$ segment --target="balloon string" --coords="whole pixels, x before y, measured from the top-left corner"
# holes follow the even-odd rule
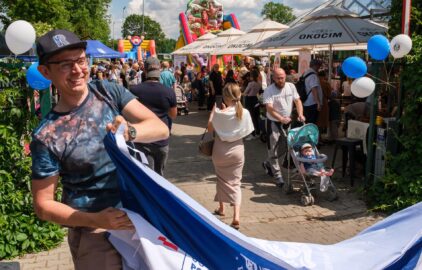
[[[394,58],[390,69],[387,75],[388,75],[387,78],[389,79],[391,75],[391,73],[394,67],[395,58]]]
[[[391,87],[395,88],[397,87],[391,84],[387,81],[385,81],[372,75],[368,73],[365,75],[367,75],[383,83],[384,84],[391,86]]]

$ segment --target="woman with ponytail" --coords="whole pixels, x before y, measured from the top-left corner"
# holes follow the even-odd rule
[[[215,139],[212,156],[213,163],[217,177],[216,195],[214,200],[219,202],[219,206],[213,213],[220,216],[225,216],[224,202],[232,205],[234,211],[231,226],[236,229],[239,229],[240,225],[241,186],[242,173],[244,164],[244,147],[242,139],[251,133],[254,129],[250,114],[242,105],[240,101],[241,97],[241,92],[239,86],[235,83],[227,83],[223,90],[223,102],[220,109],[215,105],[211,113],[208,124],[208,128],[210,132],[215,132]]]

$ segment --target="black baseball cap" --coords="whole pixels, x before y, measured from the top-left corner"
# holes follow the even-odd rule
[[[38,39],[36,44],[37,48],[37,52],[39,59],[39,64],[46,64],[47,60],[52,56],[64,50],[69,49],[75,49],[79,48],[86,49],[87,43],[86,41],[82,41],[77,35],[69,31],[65,30],[56,29],[49,32],[39,38]]]

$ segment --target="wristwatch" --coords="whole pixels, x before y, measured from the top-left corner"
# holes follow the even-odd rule
[[[129,141],[133,141],[136,138],[137,134],[137,130],[132,126],[128,124],[127,127],[128,125],[128,131]]]

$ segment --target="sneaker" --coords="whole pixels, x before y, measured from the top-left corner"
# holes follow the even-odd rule
[[[265,171],[268,176],[273,177],[273,175],[270,165],[265,161],[261,163],[263,164],[262,165]]]
[[[282,177],[279,177],[275,179],[276,182],[276,186],[280,188],[283,188],[284,184],[284,181]]]

